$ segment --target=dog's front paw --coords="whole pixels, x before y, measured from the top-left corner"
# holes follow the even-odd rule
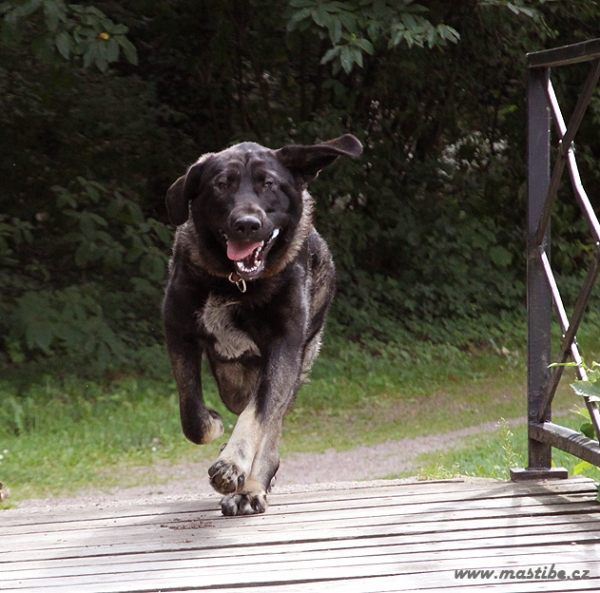
[[[224,427],[222,417],[218,413],[213,410],[209,409],[206,424],[204,428],[201,444],[207,444],[220,437],[224,434]]]
[[[237,465],[225,461],[219,460],[210,467],[208,471],[210,478],[210,482],[214,489],[223,494],[238,492],[243,489],[246,479],[246,475]]]
[[[236,493],[225,496],[221,501],[221,508],[222,514],[227,516],[246,515],[265,513],[267,506],[267,501],[265,493]]]

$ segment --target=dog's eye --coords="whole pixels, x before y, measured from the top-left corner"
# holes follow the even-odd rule
[[[274,181],[272,180],[265,180],[263,184],[263,188],[266,190],[274,190],[276,187],[276,185]]]
[[[228,187],[228,184],[226,180],[220,180],[218,181],[217,181],[213,184],[216,189],[222,192],[226,191]]]

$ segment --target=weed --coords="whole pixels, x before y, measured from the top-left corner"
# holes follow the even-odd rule
[[[426,466],[417,473],[417,479],[421,481],[426,481],[445,480],[455,478],[459,474],[460,467],[458,463],[454,463],[450,467],[444,462],[444,458],[435,463]]]
[[[504,453],[504,459],[505,467],[509,468],[516,468],[520,466],[522,462],[520,457],[514,449],[514,435],[505,419],[501,418],[499,425],[500,425],[500,430],[499,435],[502,443],[501,447]]]

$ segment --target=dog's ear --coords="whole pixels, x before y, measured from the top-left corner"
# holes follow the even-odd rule
[[[338,138],[310,146],[304,145],[289,145],[275,151],[275,155],[282,165],[295,174],[301,176],[306,183],[316,178],[320,171],[332,163],[340,156],[358,157],[362,152],[363,148],[357,138],[349,133]]]
[[[166,196],[166,202],[167,210],[170,222],[175,226],[179,226],[188,220],[189,212],[189,203],[196,197],[202,171],[202,162],[198,162],[189,169],[187,173],[175,181],[168,190]]]

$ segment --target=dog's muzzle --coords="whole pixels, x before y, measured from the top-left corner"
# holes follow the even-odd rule
[[[259,242],[240,242],[226,236],[227,246],[227,256],[234,264],[237,272],[241,278],[248,280],[254,279],[260,275],[265,267],[265,260],[268,252],[279,235],[279,229],[275,229],[267,239]]]

